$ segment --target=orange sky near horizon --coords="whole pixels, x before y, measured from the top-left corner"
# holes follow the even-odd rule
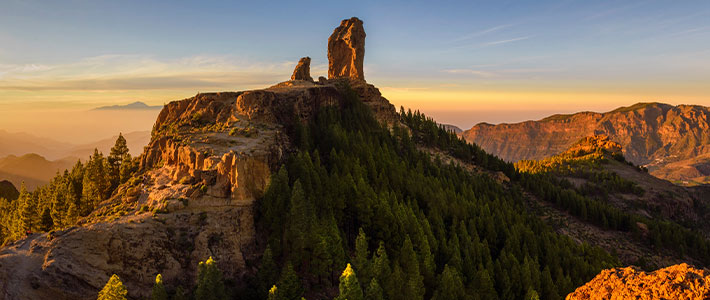
[[[465,130],[480,122],[497,123],[509,123],[539,119],[552,114],[585,111],[606,112],[621,106],[627,106],[640,102],[660,102],[672,104],[686,104],[709,105],[708,92],[701,88],[685,88],[683,93],[677,93],[679,89],[669,90],[667,86],[651,87],[637,91],[612,87],[605,90],[594,91],[583,88],[561,87],[556,89],[536,87],[527,87],[523,84],[516,84],[507,89],[499,86],[495,89],[476,89],[461,85],[432,84],[428,86],[404,87],[378,84],[375,77],[370,82],[380,87],[382,94],[392,102],[398,110],[400,106],[421,111],[442,123],[453,124]],[[96,107],[111,104],[124,104],[140,100],[150,105],[159,105],[193,96],[199,91],[194,88],[183,89],[102,90],[0,90],[0,98],[13,100],[0,102],[0,129],[12,132],[24,132],[74,143],[86,143],[123,132],[150,130],[158,112],[132,112],[102,115],[89,110]],[[201,92],[250,89],[271,86],[265,83],[231,87],[227,86],[208,88]]]

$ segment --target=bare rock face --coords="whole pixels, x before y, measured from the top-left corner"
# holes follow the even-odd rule
[[[255,272],[248,262],[259,256],[254,218],[255,202],[263,196],[271,176],[292,148],[285,131],[288,126],[311,119],[322,108],[343,105],[345,98],[343,92],[333,81],[320,86],[306,81],[288,81],[266,89],[241,92],[208,93],[167,104],[160,113],[154,126],[151,141],[142,154],[140,175],[122,186],[77,226],[52,233],[35,234],[0,249],[0,299],[26,300],[33,299],[93,299],[112,274],[119,274],[132,299],[148,298],[156,275],[160,273],[167,284],[189,286],[195,281],[198,263],[213,256],[226,277],[239,282],[242,277]],[[358,80],[350,86],[383,122],[391,122],[397,116],[393,106],[371,85]]]
[[[705,270],[696,269],[685,264],[679,264],[648,273],[632,267],[604,270],[592,280],[566,297],[567,300],[637,299],[675,299],[679,300],[710,299],[710,273]]]
[[[329,62],[328,77],[330,79],[344,77],[364,81],[363,63],[365,51],[365,39],[366,35],[363,26],[363,22],[359,19],[354,17],[342,21],[339,27],[336,28],[328,40],[328,58]]]
[[[304,57],[299,60],[299,61],[291,77],[291,80],[298,80],[313,81],[313,79],[310,75],[310,66],[311,58],[309,57]]]
[[[103,202],[89,215],[81,219],[77,226],[49,233],[35,234],[0,248],[0,299],[26,300],[35,299],[96,299],[97,294],[112,274],[117,274],[126,286],[131,300],[149,297],[155,276],[160,273],[167,285],[190,287],[196,277],[198,263],[212,256],[227,278],[239,284],[244,276],[255,274],[254,261],[259,255],[254,217],[255,202],[263,196],[271,176],[293,149],[286,132],[298,122],[305,122],[313,118],[321,108],[345,106],[353,91],[370,108],[381,122],[391,125],[399,119],[394,107],[382,96],[377,88],[365,82],[362,73],[365,34],[360,20],[353,18],[342,23],[329,42],[329,56],[339,71],[332,73],[339,78],[313,82],[309,73],[310,58],[303,58],[294,72],[293,79],[265,89],[239,92],[206,93],[167,104],[157,117],[150,142],[140,157],[140,170],[135,177],[117,188],[111,198]]]
[[[629,107],[622,107],[606,113],[584,112],[567,115],[555,115],[536,121],[528,121],[519,123],[493,125],[481,122],[462,134],[464,138],[479,145],[489,153],[496,155],[505,160],[513,162],[523,159],[541,159],[562,152],[575,142],[584,137],[594,135],[606,135],[623,146],[623,155],[634,164],[646,166],[653,176],[673,181],[692,181],[703,183],[710,172],[710,108],[692,105],[681,105],[675,106],[659,103],[639,103]]]

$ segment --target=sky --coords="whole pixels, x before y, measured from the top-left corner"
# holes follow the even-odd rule
[[[479,122],[498,123],[539,119],[551,114],[584,111],[606,111],[640,102],[710,105],[710,1],[326,1],[206,1],[0,0],[0,129],[16,132],[23,131],[79,143],[115,135],[117,131],[149,130],[155,116],[126,114],[115,118],[98,117],[89,112],[92,107],[142,101],[153,106],[204,92],[263,88],[288,79],[299,57],[312,57],[311,72],[314,77],[327,74],[327,38],[342,19],[357,16],[363,20],[367,34],[364,77],[395,105],[421,110],[442,123],[450,123],[466,129]]]

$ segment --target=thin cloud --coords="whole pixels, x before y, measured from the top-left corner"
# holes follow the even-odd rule
[[[70,80],[24,80],[7,84],[0,84],[0,90],[46,91],[51,90],[94,91],[148,90],[187,89],[226,88],[236,86],[250,86],[277,82],[282,76],[275,74],[258,74],[234,72],[232,73],[208,73],[204,74],[194,73],[187,73],[178,75],[160,76],[121,77],[113,78],[89,78]]]
[[[489,28],[483,30],[470,33],[457,38],[451,41],[454,42],[460,42],[466,40],[467,40],[490,33],[514,26],[516,24],[510,23],[512,24],[508,24],[500,25]]]
[[[158,60],[149,56],[133,55],[104,55],[85,59],[73,63],[56,65],[0,65],[0,90],[24,90],[28,91],[57,90],[95,91],[104,90],[145,90],[176,89],[235,88],[271,84],[288,79],[296,62],[252,62],[229,57],[209,56],[196,56],[170,60]]]
[[[505,44],[519,41],[526,40],[531,38],[531,36],[523,36],[525,37],[521,37],[503,40],[494,41],[481,44],[481,46],[487,47],[488,46],[493,46]]]
[[[482,43],[476,44],[472,44],[462,45],[454,47],[450,47],[448,51],[459,50],[473,49],[477,49],[505,44],[524,40],[528,40],[534,36],[524,36],[522,37],[512,38],[510,39],[500,40]]]

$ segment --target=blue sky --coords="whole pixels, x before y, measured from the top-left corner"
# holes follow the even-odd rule
[[[314,75],[325,75],[327,38],[341,19],[357,16],[364,21],[367,34],[365,65],[367,80],[377,86],[395,104],[420,109],[442,121],[468,127],[479,122],[510,122],[539,118],[550,113],[610,109],[643,101],[710,105],[710,1],[402,1],[398,2],[368,1],[105,1],[71,0],[61,1],[1,0],[0,13],[0,110],[25,109],[82,108],[141,100],[155,105],[190,96],[200,91],[258,88],[288,79],[297,59],[311,55]],[[1,127],[12,127],[8,120]]]

